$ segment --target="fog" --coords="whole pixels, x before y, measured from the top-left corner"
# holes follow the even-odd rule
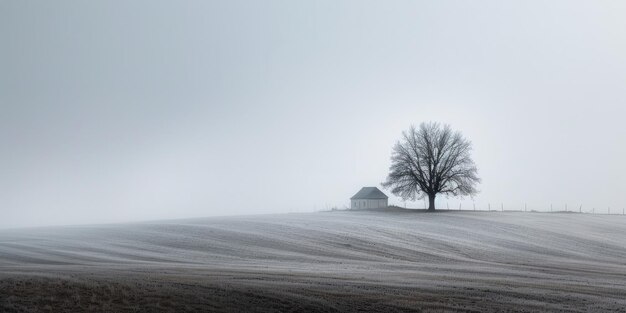
[[[473,141],[473,154],[482,182],[476,199],[438,198],[438,207],[497,207],[548,210],[553,207],[603,212],[625,208],[626,172],[626,3],[617,1],[478,1],[397,2],[349,1],[295,2],[273,1],[143,1],[121,2],[95,1],[2,1],[0,9],[0,227],[116,222],[205,216],[317,211],[349,205],[349,198],[363,186],[379,186],[389,171],[391,148],[408,126],[429,120],[449,124]],[[386,190],[392,204],[405,204]],[[423,207],[423,201],[407,202],[408,207]]]

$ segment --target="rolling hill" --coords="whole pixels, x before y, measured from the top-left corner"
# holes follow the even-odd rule
[[[318,311],[323,312],[376,311],[396,312],[580,311],[626,311],[626,216],[505,212],[449,212],[427,213],[358,211],[329,212],[210,218],[122,224],[0,230],[0,312],[88,311],[107,312],[255,311],[260,312]]]

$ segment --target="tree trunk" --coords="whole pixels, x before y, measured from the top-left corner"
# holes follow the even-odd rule
[[[435,209],[435,199],[436,195],[434,194],[430,195],[428,195],[429,201],[429,206],[428,211],[434,211]]]

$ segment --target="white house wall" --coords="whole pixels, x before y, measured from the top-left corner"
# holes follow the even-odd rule
[[[367,209],[386,208],[388,205],[388,200],[386,199],[360,199],[358,200],[351,200],[351,208],[354,209]]]

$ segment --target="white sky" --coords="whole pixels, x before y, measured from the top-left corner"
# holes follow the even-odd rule
[[[462,131],[474,144],[474,156],[483,182],[475,204],[521,208],[526,201],[531,209],[574,207],[605,212],[609,206],[620,211],[626,204],[626,1],[393,1],[77,1],[0,1],[0,227],[57,224],[91,223],[200,216],[310,211],[348,204],[348,199],[363,186],[378,186],[387,176],[391,148],[404,129],[424,121],[440,121]],[[459,200],[442,198],[437,205],[458,207]],[[464,208],[471,208],[471,199],[464,199]]]

